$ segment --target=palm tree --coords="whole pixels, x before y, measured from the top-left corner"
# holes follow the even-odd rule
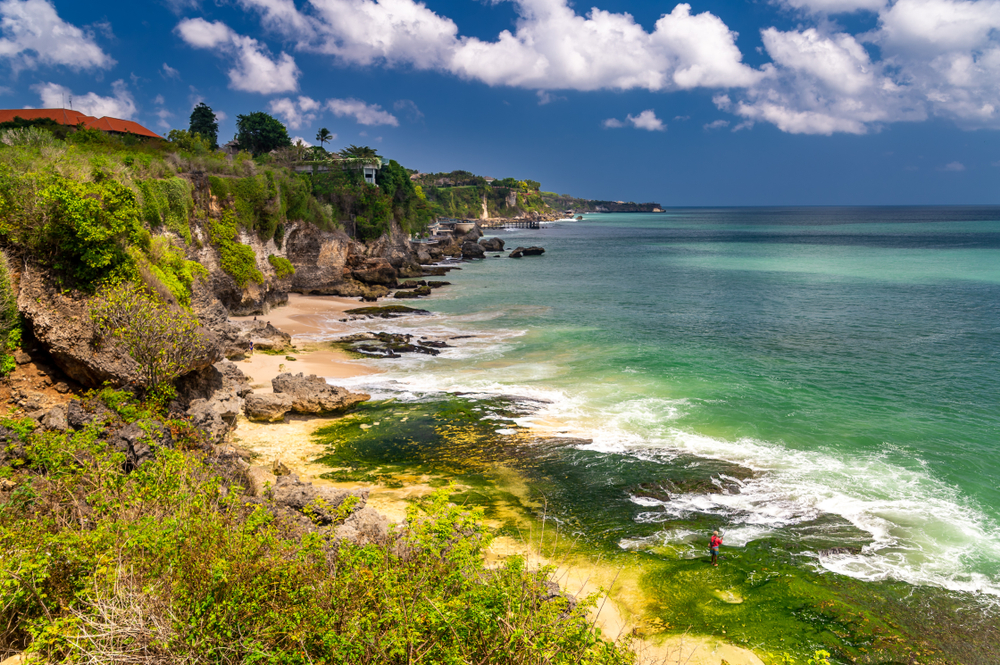
[[[316,140],[320,142],[322,148],[325,143],[332,140],[333,136],[330,131],[326,128],[321,128],[316,136]]]
[[[354,158],[375,159],[379,157],[375,149],[365,146],[360,146],[350,145],[349,147],[341,150],[339,154],[344,158]]]

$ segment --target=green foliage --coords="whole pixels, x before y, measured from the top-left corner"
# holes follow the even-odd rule
[[[231,276],[239,287],[244,287],[250,282],[263,283],[263,276],[256,266],[256,255],[251,247],[238,242],[237,218],[231,210],[225,209],[220,220],[208,220],[208,230],[212,244],[216,247],[219,253],[221,266],[225,272]]]
[[[160,391],[177,377],[186,372],[197,362],[215,359],[215,351],[210,342],[199,329],[200,324],[194,315],[185,311],[172,309],[143,287],[125,281],[116,285],[105,287],[91,310],[91,317],[102,340],[113,339],[120,343],[126,352],[138,365],[137,383],[147,393]]]
[[[205,279],[208,274],[207,269],[198,262],[184,259],[184,254],[182,250],[174,245],[170,238],[162,236],[152,238],[148,254],[149,268],[152,273],[170,292],[178,303],[186,307],[190,306],[191,293],[192,285],[196,279]]]
[[[0,123],[0,130],[31,128],[41,129],[47,132],[52,136],[59,139],[65,139],[72,130],[72,128],[61,124],[50,118],[25,119],[15,115],[15,118],[11,121]]]
[[[325,143],[330,141],[334,138],[329,129],[325,128],[321,128],[318,132],[316,136],[316,140],[320,143],[320,147],[325,147]]]
[[[179,149],[198,155],[203,155],[210,152],[213,149],[211,139],[195,133],[185,130],[172,129],[168,134],[167,139]]]
[[[16,295],[12,285],[8,262],[5,255],[0,251],[0,376],[7,376],[16,366],[12,353],[20,346],[22,330],[21,320],[17,308]]]
[[[366,146],[356,146],[352,144],[346,148],[342,149],[339,153],[342,158],[369,159],[377,159],[379,156],[374,148]]]
[[[208,142],[210,149],[215,150],[218,148],[218,124],[216,116],[212,109],[203,102],[200,102],[192,111],[190,118],[189,133],[200,137]]]
[[[263,112],[254,112],[247,115],[237,115],[237,142],[241,149],[249,152],[255,157],[279,148],[291,146],[291,141],[283,124],[271,116]]]
[[[55,145],[56,140],[55,136],[47,130],[32,126],[29,127],[4,129],[0,130],[0,143],[7,146],[14,147],[20,147],[41,148]]]
[[[154,179],[142,180],[136,183],[142,199],[142,219],[154,229],[163,225],[180,235],[187,243],[191,243],[190,217],[193,209],[192,188],[187,180],[175,176],[165,179]]]
[[[97,182],[78,182],[59,178],[40,192],[39,198],[45,209],[47,219],[38,246],[48,251],[51,262],[56,269],[72,275],[85,285],[92,284],[130,261],[124,247],[128,244],[135,244],[141,241],[143,228],[140,223],[140,209],[135,193],[120,183],[111,179],[102,178]]]
[[[295,269],[291,262],[288,259],[271,254],[268,258],[269,263],[272,265],[278,278],[281,279],[295,274]]]
[[[549,570],[529,571],[517,557],[492,570],[483,566],[482,553],[490,538],[480,516],[448,504],[443,490],[410,511],[408,523],[386,542],[332,545],[326,536],[305,530],[266,501],[248,501],[237,478],[224,475],[201,456],[182,452],[191,425],[164,421],[152,410],[115,391],[104,391],[100,396],[114,414],[109,419],[115,428],[134,421],[147,428],[159,421],[180,434],[177,450],[154,447],[155,458],[126,473],[123,456],[101,438],[102,422],[75,432],[25,432],[27,465],[13,473],[17,489],[0,500],[0,627],[0,651],[28,642],[27,651],[45,662],[342,663],[356,664],[479,663],[627,664],[635,661],[631,654],[599,638],[586,619],[591,599],[571,608],[564,598],[549,599]],[[353,508],[343,503],[334,510],[334,526]]]

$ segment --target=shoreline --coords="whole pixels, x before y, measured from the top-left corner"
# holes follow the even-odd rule
[[[752,651],[710,635],[688,635],[646,634],[644,606],[648,600],[641,595],[637,578],[642,568],[630,569],[622,580],[614,568],[579,553],[557,561],[544,554],[544,543],[535,544],[529,539],[499,536],[484,553],[488,562],[495,564],[511,556],[522,556],[529,567],[554,566],[553,578],[563,591],[580,597],[598,593],[597,608],[591,612],[592,622],[612,641],[630,640],[641,664],[680,662],[690,665],[763,665],[763,661]],[[289,294],[289,302],[260,318],[292,336],[293,351],[286,354],[257,353],[236,365],[249,377],[255,392],[271,392],[271,380],[282,372],[316,374],[332,381],[384,372],[366,360],[351,358],[347,353],[317,339],[318,334],[349,334],[356,329],[342,320],[345,310],[365,306],[355,300],[341,297]],[[394,522],[404,521],[408,504],[434,491],[431,476],[412,476],[399,488],[358,481],[338,482],[320,477],[330,468],[316,461],[327,449],[313,438],[318,429],[353,416],[349,414],[321,417],[288,414],[282,423],[253,422],[240,415],[233,442],[257,456],[257,463],[265,465],[280,462],[304,481],[322,486],[370,490],[368,504]],[[233,321],[251,320],[255,317],[230,317]]]

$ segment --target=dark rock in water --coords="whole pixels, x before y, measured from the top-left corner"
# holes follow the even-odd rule
[[[478,243],[469,241],[462,244],[461,249],[462,259],[480,259],[484,258],[485,254],[484,250]]]
[[[736,494],[740,492],[745,480],[753,478],[753,471],[745,467],[720,461],[700,458],[680,458],[672,461],[666,473],[667,477],[662,477],[652,482],[642,483],[630,490],[635,496],[646,497],[666,501],[683,494],[709,494],[713,493]]]
[[[415,289],[421,286],[427,286],[427,282],[423,280],[415,281],[417,280],[408,280],[399,283],[397,288],[402,289]]]
[[[397,318],[406,315],[429,315],[430,311],[399,305],[386,305],[388,306],[355,308],[344,312],[353,317],[386,318]]]
[[[421,345],[434,348],[449,348],[450,346],[446,342],[442,341],[420,340],[419,343]]]
[[[485,251],[498,252],[504,251],[504,240],[495,237],[490,239],[480,239],[479,244]]]
[[[534,256],[541,255],[546,251],[541,247],[533,246],[528,248],[522,247],[518,247],[509,253],[509,258],[520,258],[524,256]]]
[[[425,283],[429,288],[434,289],[449,285],[452,283],[445,281],[429,281]]]
[[[398,291],[394,294],[394,298],[399,299],[410,299],[430,295],[431,291],[431,287],[424,285],[426,286],[420,286],[412,290],[404,291]]]
[[[849,554],[860,554],[863,548],[859,547],[834,547],[819,551],[818,554],[821,557],[825,557],[834,555]]]
[[[359,333],[340,338],[338,342],[350,345],[349,349],[355,352],[372,357],[383,358],[398,358],[400,353],[421,353],[431,355],[437,355],[441,352],[437,349],[448,346],[442,342],[438,343],[422,340],[415,343],[411,340],[413,335],[379,332],[377,333]]]

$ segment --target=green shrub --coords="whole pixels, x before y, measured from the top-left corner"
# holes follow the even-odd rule
[[[20,346],[22,329],[20,316],[17,309],[16,296],[11,281],[8,263],[5,255],[0,251],[0,376],[7,376],[16,366],[12,353]]]
[[[233,212],[227,209],[223,211],[221,219],[209,221],[207,226],[211,242],[218,250],[222,269],[232,277],[238,286],[244,287],[251,281],[262,284],[264,280],[263,276],[256,266],[256,255],[252,248],[238,241],[237,219]]]
[[[191,243],[190,217],[193,209],[192,188],[187,180],[176,176],[164,179],[152,179],[140,181],[136,184],[142,200],[142,218],[153,228],[164,226],[180,235],[187,243]]]
[[[13,147],[23,147],[38,148],[55,145],[56,137],[49,131],[36,127],[29,127],[6,129],[0,131],[0,143]]]
[[[156,457],[127,474],[123,455],[100,438],[103,422],[70,433],[25,431],[27,465],[12,472],[17,488],[0,505],[0,620],[0,651],[27,642],[27,651],[47,662],[336,663],[400,665],[414,663],[482,663],[625,664],[634,662],[633,654],[599,638],[586,617],[594,599],[587,599],[572,608],[564,598],[548,599],[549,570],[528,570],[519,558],[487,570],[481,555],[491,536],[482,523],[482,514],[447,504],[447,487],[409,511],[407,524],[387,540],[366,545],[334,544],[279,512],[268,500],[248,501],[237,478],[224,475],[204,457],[181,450],[196,436],[189,423],[167,421],[179,439],[176,450],[153,447]],[[150,426],[162,417],[122,393],[106,390],[100,394],[116,420]],[[347,508],[336,511],[335,524],[346,516]]]
[[[291,262],[286,258],[277,256],[272,254],[268,258],[269,263],[272,265],[278,278],[281,279],[295,274],[295,269]]]

